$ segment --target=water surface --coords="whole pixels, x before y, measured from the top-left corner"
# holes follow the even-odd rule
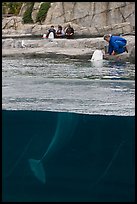
[[[2,105],[3,109],[30,110],[43,110],[75,112],[79,113],[98,114],[121,115],[134,115],[135,93],[135,65],[128,63],[109,61],[104,60],[102,64],[97,64],[96,66],[89,61],[91,60],[61,58],[28,58],[24,57],[14,58],[6,57],[2,59]]]
[[[3,132],[2,137],[2,198],[3,202],[60,202],[65,201],[104,202],[134,202],[135,198],[135,111],[135,65],[128,63],[109,61],[104,61],[95,65],[88,60],[74,60],[66,58],[28,58],[24,57],[15,58],[5,57],[2,61],[2,128]],[[31,162],[40,160],[40,169]]]

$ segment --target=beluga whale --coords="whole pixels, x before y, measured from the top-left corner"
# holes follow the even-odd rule
[[[46,178],[45,167],[44,169],[43,160],[45,162],[44,160],[49,160],[47,159],[52,158],[53,153],[55,153],[57,152],[69,142],[76,128],[78,121],[78,114],[74,113],[69,113],[61,112],[59,113],[58,114],[58,119],[56,129],[51,141],[48,147],[41,158],[40,159],[36,159],[32,158],[28,159],[28,164],[29,162],[30,169],[33,173],[33,174],[41,183],[45,184],[47,179]]]
[[[100,50],[95,50],[91,58],[91,61],[96,61],[103,60],[103,52]]]
[[[92,56],[90,61],[92,62],[92,65],[98,67],[98,66],[102,66],[103,60],[103,54],[102,50],[97,50],[99,49],[95,50]]]

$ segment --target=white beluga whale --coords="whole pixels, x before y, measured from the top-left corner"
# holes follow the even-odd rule
[[[102,66],[103,60],[103,54],[102,50],[95,50],[92,56],[90,61],[91,61],[93,66],[99,67]]]
[[[79,120],[79,118],[78,114],[74,113],[60,112],[58,113],[57,114],[57,122],[53,136],[51,134],[51,140],[48,146],[43,153],[43,155],[42,157],[38,159],[29,157],[27,160],[30,173],[39,181],[44,184],[45,184],[47,179],[45,169],[43,163],[46,163],[47,160],[52,159],[52,156],[55,156],[61,148],[65,148],[65,145],[67,145],[71,139],[76,128]],[[33,135],[29,141],[26,145],[22,153],[21,154],[14,163],[12,167],[8,171],[8,173],[5,173],[4,177],[6,180],[9,176],[13,175],[12,174],[21,163],[22,160],[24,156],[28,151],[33,144],[34,138],[38,140],[39,140],[39,137],[36,137],[39,135]]]
[[[91,61],[96,61],[103,60],[103,52],[100,50],[95,50],[92,56]]]
[[[46,182],[46,175],[45,170],[43,164],[43,160],[46,160],[50,158],[53,153],[55,153],[63,147],[64,147],[64,145],[68,143],[70,140],[77,125],[78,121],[77,114],[73,113],[58,113],[58,118],[57,125],[54,136],[53,136],[51,141],[48,147],[43,155],[40,159],[35,159],[31,158],[28,160],[30,168],[33,173],[33,174],[41,183],[45,184]]]

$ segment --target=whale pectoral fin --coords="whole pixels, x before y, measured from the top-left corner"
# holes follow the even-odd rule
[[[36,178],[42,182],[42,183],[46,183],[46,179],[45,172],[42,162],[40,160],[30,159],[28,160],[29,162],[30,167]]]

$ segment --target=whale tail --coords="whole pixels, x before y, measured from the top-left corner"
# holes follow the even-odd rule
[[[37,179],[43,183],[44,185],[46,182],[46,177],[44,168],[42,163],[41,160],[30,159],[28,160],[31,170]]]

